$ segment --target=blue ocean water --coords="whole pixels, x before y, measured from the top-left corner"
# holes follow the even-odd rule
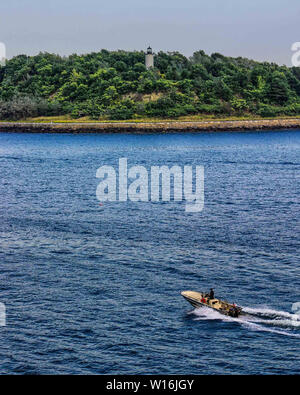
[[[300,316],[292,312],[292,304],[300,301],[299,236],[299,208],[300,130],[266,132],[136,135],[0,134],[0,301],[6,305],[7,317],[6,327],[0,327],[0,372],[24,374],[287,374],[299,374]],[[205,169],[205,207],[201,213],[185,213],[183,202],[157,203],[147,202],[99,203],[96,198],[96,169],[104,164],[116,167],[120,157],[128,157],[128,165],[203,165]],[[179,295],[182,290],[204,290],[212,286],[218,296],[242,305],[251,315],[233,319],[204,308],[195,310]]]

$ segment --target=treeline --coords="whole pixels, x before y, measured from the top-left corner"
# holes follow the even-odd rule
[[[300,68],[281,66],[271,63],[262,63],[243,58],[232,58],[216,53],[209,56],[202,51],[195,52],[192,57],[188,58],[177,52],[169,53],[159,52],[155,57],[155,68],[146,71],[144,64],[144,52],[108,51],[103,49],[101,52],[84,55],[73,55],[66,57],[45,53],[34,56],[21,55],[9,60],[5,66],[0,69],[0,119],[24,119],[29,117],[70,114],[75,118],[87,116],[93,119],[109,119],[120,120],[143,117],[175,118],[180,116],[199,114],[211,114],[220,116],[253,114],[265,117],[284,115],[300,115]]]

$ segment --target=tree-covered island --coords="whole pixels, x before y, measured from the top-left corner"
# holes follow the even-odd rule
[[[86,118],[93,120],[121,120],[158,118],[177,119],[178,117],[211,116],[222,118],[233,116],[263,117],[300,116],[300,68],[281,66],[272,63],[258,62],[244,58],[234,58],[215,53],[210,56],[201,51],[195,52],[189,59],[178,52],[167,53],[161,52],[155,55],[155,68],[146,69],[144,52],[109,51],[101,50],[100,52],[83,55],[72,55],[67,57],[46,53],[41,53],[35,56],[19,55],[7,61],[6,65],[0,68],[0,120],[22,120],[35,117],[60,116],[65,115],[74,119]]]

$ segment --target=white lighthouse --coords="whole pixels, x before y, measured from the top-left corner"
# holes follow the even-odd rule
[[[149,46],[147,49],[146,55],[145,58],[145,65],[147,69],[151,69],[149,68],[154,67],[154,57],[153,52],[151,47]]]

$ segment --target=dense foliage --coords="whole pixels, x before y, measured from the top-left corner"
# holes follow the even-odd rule
[[[189,59],[177,52],[171,53],[159,52],[155,57],[155,68],[146,71],[144,64],[144,52],[111,51],[103,50],[101,52],[84,55],[73,55],[66,57],[45,53],[34,56],[20,55],[8,61],[5,67],[0,68],[0,119],[22,119],[36,116],[70,114],[75,118],[87,116],[93,119],[103,118],[120,120],[141,117],[166,117],[171,118],[192,114],[239,115],[251,113],[267,117],[282,115],[300,115],[300,68],[290,68],[270,63],[261,63],[243,58],[229,58],[217,53],[208,56],[202,51],[195,52]]]

